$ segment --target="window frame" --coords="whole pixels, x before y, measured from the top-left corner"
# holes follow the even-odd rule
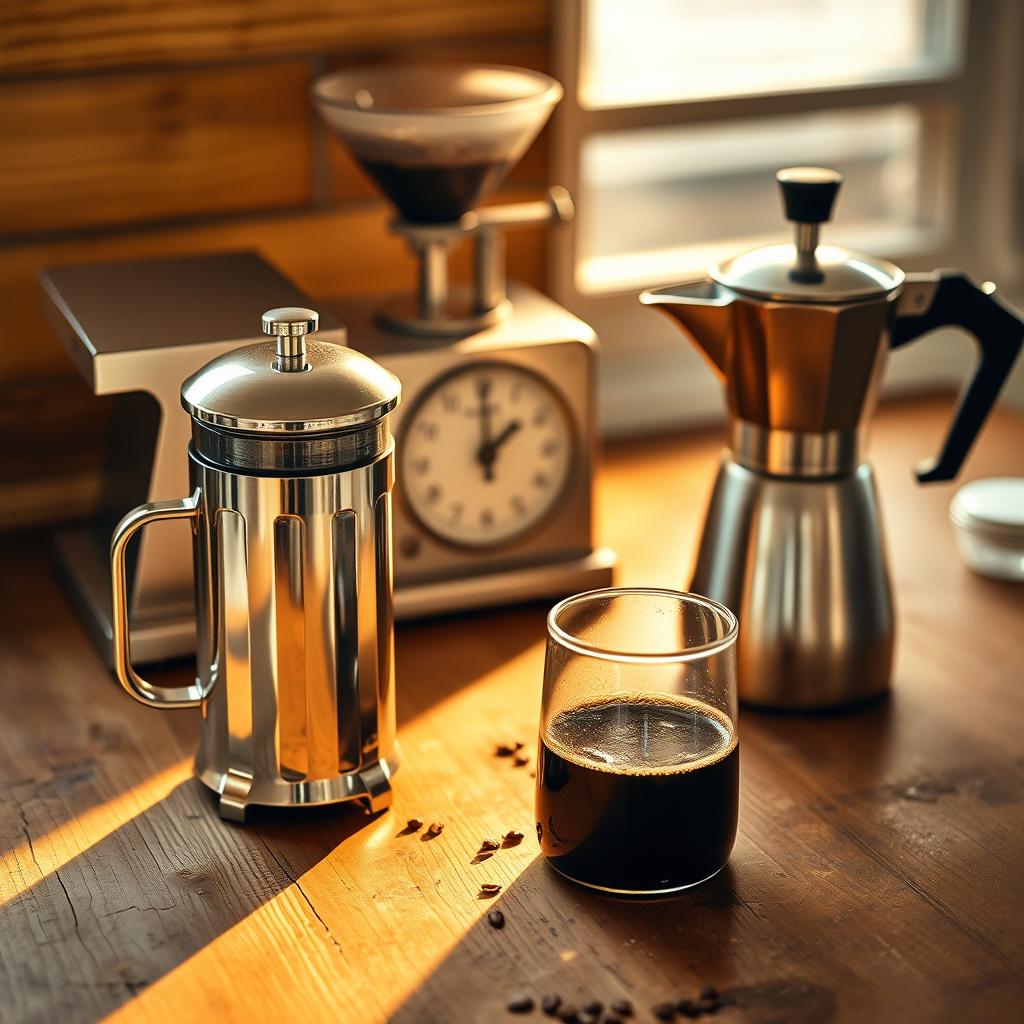
[[[959,62],[917,74],[897,74],[880,81],[628,106],[586,108],[579,100],[579,84],[587,0],[565,0],[554,5],[553,70],[567,91],[552,126],[553,179],[578,195],[582,142],[593,134],[636,128],[678,126],[902,103],[914,105],[922,114],[923,162],[932,170],[924,176],[921,209],[946,212],[940,235],[933,246],[883,253],[910,271],[957,265],[980,279],[995,278],[1010,297],[1021,290],[1019,175],[1024,132],[1015,111],[1023,89],[1019,70],[1024,54],[1024,7],[1013,0],[963,0],[953,8],[960,32]],[[581,292],[576,285],[577,230],[572,222],[549,237],[549,284],[553,297],[592,324],[605,341],[600,389],[602,424],[607,434],[622,435],[720,419],[724,415],[719,386],[698,355],[671,326],[637,304],[635,288],[599,294]],[[942,336],[900,352],[886,376],[890,392],[957,386],[966,372],[970,353],[957,332],[943,332]]]

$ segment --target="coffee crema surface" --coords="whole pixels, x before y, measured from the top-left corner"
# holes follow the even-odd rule
[[[692,698],[624,694],[558,711],[540,737],[537,782],[537,830],[542,852],[556,870],[573,879],[605,890],[638,893],[681,889],[709,878],[725,865],[736,838],[740,755],[735,731],[723,712]]]

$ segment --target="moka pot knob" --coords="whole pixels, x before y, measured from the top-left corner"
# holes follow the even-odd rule
[[[841,174],[831,169],[816,167],[793,167],[780,170],[775,176],[781,189],[786,218],[794,223],[818,224],[830,221],[835,200],[843,180]]]

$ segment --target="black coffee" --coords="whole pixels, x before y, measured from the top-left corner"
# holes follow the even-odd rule
[[[711,876],[725,864],[734,844],[737,824],[739,768],[737,739],[729,720],[718,711],[695,700],[641,697],[623,698],[578,706],[556,714],[541,737],[537,778],[537,828],[542,852],[556,869],[573,879],[606,889],[637,892],[664,891],[693,884]]]
[[[405,220],[420,223],[446,223],[456,221],[477,203],[479,197],[487,193],[498,184],[507,172],[507,161],[470,163],[435,166],[403,165],[360,158],[361,164],[395,205]]]

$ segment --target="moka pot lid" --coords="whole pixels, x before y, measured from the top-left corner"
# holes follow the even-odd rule
[[[711,269],[711,278],[732,290],[763,299],[784,302],[833,304],[858,302],[885,296],[902,286],[905,276],[902,270],[891,262],[836,246],[818,244],[819,225],[829,220],[842,178],[837,172],[823,168],[798,167],[781,170],[776,176],[782,192],[786,217],[796,225],[796,243],[762,246],[720,262]]]

